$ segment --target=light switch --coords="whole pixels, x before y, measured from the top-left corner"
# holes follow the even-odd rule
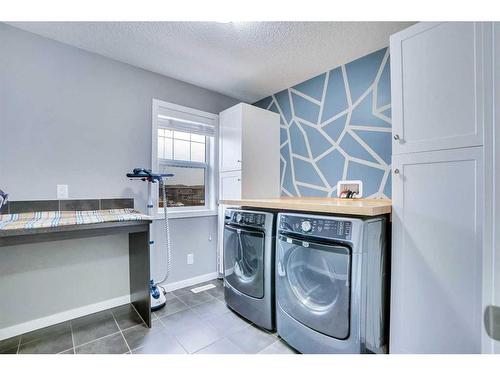
[[[193,253],[189,253],[188,255],[187,253],[187,264],[193,264],[194,262],[194,255]]]
[[[68,185],[64,184],[60,185],[58,183],[57,188],[57,199],[68,199]]]

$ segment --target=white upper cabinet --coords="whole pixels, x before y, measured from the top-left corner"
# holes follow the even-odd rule
[[[483,73],[484,25],[480,23],[466,22],[451,22],[449,23],[420,23],[391,36],[390,44],[391,66],[397,68],[391,70],[391,90],[392,102],[393,154],[397,154],[483,145],[483,118],[482,113],[484,84]]]
[[[451,22],[447,23],[420,23],[391,36],[392,117],[393,121],[392,190],[392,232],[390,353],[475,353],[488,352],[482,321],[485,300],[493,291],[484,289],[491,271],[491,220],[492,214],[493,137],[492,116],[493,110],[492,73],[500,68],[492,61],[492,23]]]
[[[220,172],[239,170],[241,169],[242,149],[242,115],[243,115],[241,106],[237,105],[226,110],[220,113],[219,122],[220,146]]]
[[[242,198],[279,198],[281,189],[280,178],[280,130],[279,115],[273,112],[249,105],[243,105],[243,112],[242,162]]]
[[[279,115],[270,111],[244,103],[240,103],[220,113],[219,122],[220,132],[220,186],[222,186],[225,174],[236,171],[241,171],[241,187],[240,196],[231,198],[276,198],[280,196],[280,130]],[[222,188],[219,195],[220,199],[229,199]]]

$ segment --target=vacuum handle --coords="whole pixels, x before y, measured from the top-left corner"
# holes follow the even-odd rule
[[[174,175],[170,173],[166,174],[154,174],[150,169],[138,168],[134,168],[132,173],[128,173],[125,175],[129,178],[139,178],[145,181],[146,180],[150,182],[160,181],[162,178],[166,177],[166,178],[175,176]]]

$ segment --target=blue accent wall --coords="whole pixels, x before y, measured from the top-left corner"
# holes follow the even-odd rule
[[[338,180],[358,179],[363,181],[364,197],[381,198],[391,198],[390,166],[391,162],[391,116],[389,48],[384,48],[263,99],[254,104],[280,114],[281,120],[281,195],[296,196],[336,196],[336,185]]]

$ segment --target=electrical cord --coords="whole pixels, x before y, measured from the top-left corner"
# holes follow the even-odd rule
[[[339,198],[343,198],[350,199],[356,198],[356,197],[358,193],[352,190],[348,189],[343,191],[339,194]]]
[[[157,287],[161,289],[163,294],[164,295],[168,294],[167,293],[164,287],[160,285],[157,285]]]
[[[170,275],[171,271],[171,246],[170,235],[168,215],[167,205],[167,197],[166,193],[164,177],[160,177],[159,186],[162,191],[163,204],[164,218],[164,223],[166,239],[167,257],[166,272],[164,278],[160,281],[155,284],[163,289],[164,295],[166,290],[158,284],[164,283]]]

